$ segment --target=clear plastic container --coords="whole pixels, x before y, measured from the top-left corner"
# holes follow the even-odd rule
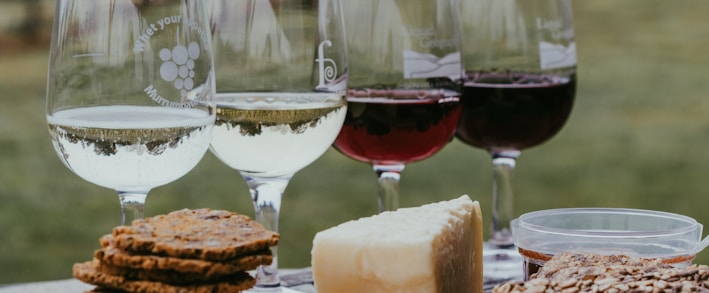
[[[633,209],[595,208],[571,208],[544,210],[527,213],[512,221],[511,225],[515,244],[524,259],[524,273],[526,279],[544,265],[553,255],[564,252],[583,252],[610,255],[620,254],[643,258],[661,258],[663,262],[679,266],[690,265],[697,253],[707,246],[707,240],[702,241],[702,225],[692,218],[674,213]]]

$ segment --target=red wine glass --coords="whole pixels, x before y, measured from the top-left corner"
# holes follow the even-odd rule
[[[449,0],[419,0],[411,1],[360,0],[343,2],[350,60],[348,100],[348,109],[344,124],[334,144],[335,148],[345,155],[355,160],[371,164],[378,177],[379,211],[397,210],[399,202],[399,186],[400,174],[407,163],[425,159],[439,151],[453,138],[460,113],[459,100],[462,69],[458,31],[458,23],[454,15],[454,8]]]
[[[468,145],[489,151],[493,160],[493,185],[491,233],[485,247],[484,263],[486,282],[493,284],[510,279],[522,279],[521,258],[515,249],[509,222],[513,219],[513,173],[516,161],[522,150],[539,145],[551,138],[562,128],[570,114],[574,102],[576,83],[576,50],[570,0],[466,0],[461,2],[461,37],[463,45],[463,61],[465,69],[464,85],[461,98],[462,112],[457,131],[457,138]]]

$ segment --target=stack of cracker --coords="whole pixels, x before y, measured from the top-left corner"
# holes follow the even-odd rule
[[[264,229],[263,226],[246,216],[226,211],[205,209],[191,210],[185,209],[164,215],[133,221],[132,226],[120,226],[113,229],[112,234],[103,236],[100,240],[102,249],[96,251],[93,260],[75,264],[73,268],[73,274],[77,279],[97,286],[96,292],[238,292],[254,287],[255,281],[247,271],[272,262],[270,247],[277,245],[279,238],[277,233]]]

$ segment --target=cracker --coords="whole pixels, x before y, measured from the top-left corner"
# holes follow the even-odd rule
[[[117,248],[136,254],[147,254],[186,258],[202,259],[213,261],[225,261],[247,253],[258,251],[277,245],[279,238],[277,233],[267,230],[260,224],[247,216],[221,210],[201,209],[192,210],[185,209],[162,215],[133,221],[132,226],[120,226],[113,229],[112,240]],[[105,248],[111,242],[102,240],[102,244]]]
[[[146,255],[136,255],[125,252],[111,246],[96,251],[94,257],[106,265],[105,268],[113,268],[112,273],[125,275],[129,269],[142,271],[141,275],[161,275],[167,272],[170,275],[189,275],[184,278],[193,278],[197,277],[203,280],[210,280],[242,271],[246,271],[255,269],[261,265],[267,265],[271,263],[273,259],[270,249],[265,250],[231,259],[224,262],[217,262],[195,259],[184,259],[164,256]]]
[[[174,285],[184,285],[210,283],[216,283],[238,278],[245,272],[243,271],[239,271],[229,274],[214,274],[209,276],[197,274],[182,273],[170,270],[154,270],[136,269],[113,266],[99,261],[98,270],[102,273],[115,276],[121,276],[128,280],[140,280],[160,282],[162,283]]]
[[[124,277],[107,274],[100,271],[100,262],[94,258],[94,260],[82,263],[75,264],[73,268],[73,275],[78,279],[84,282],[95,285],[99,287],[99,292],[109,292],[112,290],[120,290],[129,292],[144,293],[184,293],[188,292],[193,293],[232,292],[238,292],[252,288],[255,284],[255,280],[248,273],[243,272],[232,278],[228,281],[213,283],[203,283],[187,285],[173,285],[159,282],[142,280],[131,280]]]

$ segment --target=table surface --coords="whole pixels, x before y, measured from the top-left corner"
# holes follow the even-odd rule
[[[50,292],[63,293],[81,293],[92,290],[95,286],[84,283],[76,279],[66,279],[62,280],[45,281],[28,283],[0,285],[0,293],[46,293]],[[299,269],[280,269],[281,283],[288,288],[293,289],[282,293],[289,293],[293,292],[300,293],[316,293],[313,283],[311,268],[303,268]],[[492,286],[485,286],[484,292],[488,293],[492,291]]]
[[[76,279],[66,279],[64,280],[58,280],[16,284],[0,285],[0,293],[46,293],[50,292],[63,293],[81,293],[92,290],[95,286],[84,283]],[[282,284],[297,292],[312,293],[316,292],[313,285],[312,278],[312,271],[308,268],[302,269],[280,269],[281,274]]]

